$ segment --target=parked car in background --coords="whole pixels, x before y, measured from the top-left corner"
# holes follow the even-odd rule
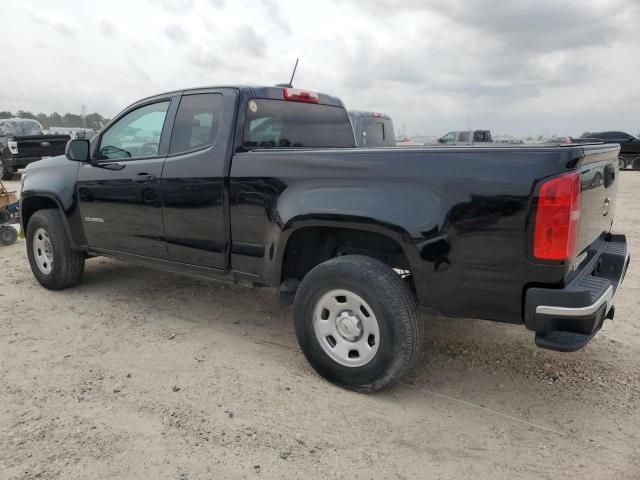
[[[489,143],[493,141],[489,130],[476,130],[474,131],[453,131],[449,132],[438,139],[438,143],[452,145],[470,145],[478,143]]]
[[[371,147],[396,146],[396,140],[393,122],[391,118],[385,114],[374,112],[352,110],[348,112],[354,131],[357,147]]]
[[[312,366],[324,377],[341,386],[365,392],[379,390],[405,375],[420,358],[425,331],[420,306],[428,313],[508,322],[532,330],[538,347],[571,352],[586,345],[614,313],[614,298],[630,260],[625,236],[611,233],[617,197],[617,145],[510,145],[355,148],[354,131],[341,101],[333,96],[291,88],[264,87],[213,87],[164,93],[141,100],[122,111],[91,141],[74,139],[67,144],[66,155],[34,163],[25,170],[21,195],[21,218],[28,258],[36,280],[53,291],[79,283],[87,257],[108,256],[162,269],[232,282],[240,281],[277,288],[283,304],[294,303],[293,323],[300,347]]]
[[[78,127],[62,127],[50,126],[44,133],[48,135],[56,134],[61,135],[69,135],[73,139],[91,139],[97,134],[97,130],[92,129],[88,128]]]
[[[573,139],[573,143],[584,143],[595,142],[614,143],[620,145],[620,152],[618,156],[619,168],[622,170],[630,166],[635,170],[640,170],[640,138],[624,132],[616,131],[606,131],[604,132],[586,132],[578,139]]]
[[[0,120],[0,179],[9,180],[15,171],[26,166],[31,163],[42,159],[63,154],[66,144],[71,137],[67,135],[45,135],[41,125],[38,121],[30,119],[12,118]]]

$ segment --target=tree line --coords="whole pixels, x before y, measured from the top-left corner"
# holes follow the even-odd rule
[[[28,111],[19,110],[13,113],[9,111],[0,111],[0,119],[17,117],[38,120],[45,130],[51,127],[82,127],[97,130],[101,129],[109,120],[98,113],[92,113],[85,116],[83,122],[83,116],[70,113],[66,113],[62,115],[56,112],[49,115],[44,113],[35,114]]]

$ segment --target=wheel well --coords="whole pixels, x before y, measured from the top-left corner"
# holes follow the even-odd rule
[[[334,257],[351,254],[365,255],[378,259],[396,270],[411,282],[409,261],[399,243],[393,239],[380,233],[346,228],[320,227],[306,227],[294,232],[289,239],[286,246],[281,271],[281,283],[289,281],[300,281],[312,269],[319,264]]]
[[[32,215],[39,210],[54,208],[58,210],[59,206],[53,199],[46,197],[31,197],[26,199],[22,201],[21,212],[22,224],[26,232],[29,221]]]

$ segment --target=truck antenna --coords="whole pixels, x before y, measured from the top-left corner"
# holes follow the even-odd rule
[[[300,58],[296,58],[296,60],[292,74],[291,78],[289,82],[289,87],[293,88],[293,84],[292,84],[296,71],[299,59]]]
[[[284,83],[276,84],[276,88],[277,87],[293,88],[292,82],[295,75],[299,59],[300,58],[296,58],[296,60],[291,77],[290,81],[288,83]]]

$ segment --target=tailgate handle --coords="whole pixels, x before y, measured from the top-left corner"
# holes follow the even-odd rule
[[[607,188],[613,184],[615,180],[616,173],[615,172],[615,166],[611,164],[609,164],[605,166],[604,177],[604,187]]]

